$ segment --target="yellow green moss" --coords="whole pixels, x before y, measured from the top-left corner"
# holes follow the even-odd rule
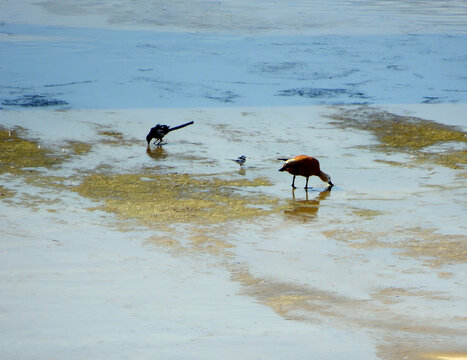
[[[266,214],[272,211],[271,206],[276,204],[277,200],[258,194],[242,194],[240,190],[246,187],[253,187],[270,185],[268,181],[263,179],[247,180],[224,180],[216,178],[198,177],[186,174],[146,175],[138,174],[94,174],[84,178],[82,184],[74,188],[80,195],[103,202],[99,209],[115,213],[126,219],[135,219],[148,227],[165,225],[175,223],[216,223],[243,218],[249,218]]]
[[[370,220],[376,217],[384,214],[383,212],[375,210],[367,209],[356,209],[352,212],[358,217],[363,218],[369,220]]]
[[[16,127],[10,130],[0,127],[0,151],[2,155],[0,158],[0,173],[23,174],[31,173],[32,170],[36,170],[40,168],[50,168],[61,164],[68,159],[72,155],[85,155],[91,151],[92,145],[88,143],[77,141],[67,141],[62,148],[69,151],[62,152],[53,150],[49,148],[40,145],[39,142],[25,138],[26,129]]]
[[[102,142],[106,144],[119,145],[129,145],[127,139],[123,133],[117,131],[111,130],[101,130],[97,133],[102,137]]]
[[[68,141],[67,144],[68,144],[67,148],[70,149],[73,154],[80,155],[85,155],[89,153],[92,149],[92,145],[88,143],[79,141]]]
[[[415,117],[398,115],[383,111],[379,111],[368,107],[361,107],[353,110],[346,110],[331,116],[332,119],[336,120],[335,125],[345,128],[354,128],[371,132],[379,142],[378,149],[389,151],[399,151],[414,154],[419,161],[435,163],[452,168],[458,168],[467,164],[467,151],[463,149],[452,149],[436,152],[424,152],[429,146],[451,143],[467,144],[467,133],[456,127],[442,124]]]
[[[25,168],[30,168],[51,167],[61,163],[62,159],[59,157],[54,155],[53,152],[48,149],[42,147],[36,142],[31,140],[27,140],[19,136],[20,131],[21,132],[25,130],[18,127],[11,130],[0,128],[0,153],[2,154],[0,158],[0,173],[7,173],[17,174],[25,172]]]

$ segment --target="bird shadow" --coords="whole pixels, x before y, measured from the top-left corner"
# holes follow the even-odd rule
[[[148,146],[146,150],[147,155],[156,160],[166,159],[165,158],[169,155],[167,153],[162,146],[158,145],[159,146],[153,147]]]
[[[305,192],[305,199],[298,200],[295,196],[295,189],[292,190],[291,209],[285,210],[284,213],[287,217],[305,222],[316,218],[322,201],[325,201],[331,194],[331,186],[325,189],[320,191],[316,196],[312,197],[310,193],[315,193],[318,191],[311,191],[309,190]]]

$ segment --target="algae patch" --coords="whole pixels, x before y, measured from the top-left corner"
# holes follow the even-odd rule
[[[149,175],[141,174],[94,174],[84,178],[83,183],[73,189],[81,195],[102,202],[98,209],[117,214],[125,219],[135,219],[145,226],[158,228],[175,223],[219,223],[231,220],[256,217],[270,213],[278,201],[257,193],[243,193],[239,189],[270,185],[268,181],[263,179],[247,180],[223,180],[215,178],[182,174]]]
[[[456,127],[442,124],[412,116],[402,116],[366,107],[361,107],[354,109],[348,110],[329,116],[334,120],[333,124],[343,128],[352,128],[371,132],[379,142],[376,148],[384,151],[397,151],[415,155],[416,159],[422,162],[434,163],[453,168],[459,168],[467,164],[467,152],[465,148],[467,141],[467,133]],[[448,145],[451,144],[458,144],[462,146],[449,146],[445,149],[436,151],[428,149],[435,145]]]
[[[19,126],[11,130],[0,127],[0,151],[2,155],[0,159],[0,173],[22,174],[22,175],[41,168],[51,168],[61,164],[69,159],[71,155],[85,155],[91,151],[93,145],[80,141],[67,141],[63,147],[61,152],[57,152],[50,148],[41,146],[38,141],[26,139],[23,134],[27,131]]]
[[[68,146],[67,146],[72,152],[73,153],[77,155],[85,155],[89,153],[92,149],[92,145],[88,143],[79,141],[68,141]]]
[[[98,133],[99,134],[101,138],[101,142],[105,144],[123,146],[130,146],[136,144],[140,142],[138,139],[130,139],[122,133],[121,132],[104,128],[104,129],[99,130]]]
[[[60,157],[55,155],[51,150],[41,147],[37,142],[25,139],[20,136],[20,134],[24,129],[17,127],[11,130],[0,128],[0,151],[2,155],[0,159],[0,173],[24,174],[30,168],[51,167],[61,163],[63,161]]]

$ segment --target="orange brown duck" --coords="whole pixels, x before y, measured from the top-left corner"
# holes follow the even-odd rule
[[[318,176],[322,181],[327,183],[330,187],[334,186],[329,175],[320,170],[320,166],[319,161],[315,158],[310,156],[304,155],[299,155],[289,159],[277,159],[280,160],[284,160],[285,162],[282,167],[279,171],[286,171],[293,175],[292,188],[296,188],[294,184],[296,175],[306,177],[306,182],[305,189],[308,189],[308,181],[310,176]]]

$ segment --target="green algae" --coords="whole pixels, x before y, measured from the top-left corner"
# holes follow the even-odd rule
[[[99,209],[114,213],[126,219],[134,219],[149,227],[178,223],[219,223],[231,220],[260,216],[270,213],[277,204],[278,200],[247,190],[261,186],[270,186],[269,181],[262,178],[252,180],[240,179],[223,180],[214,176],[200,176],[184,174],[151,175],[147,169],[137,174],[110,174],[97,169],[84,179],[81,185],[73,187],[66,186],[65,182],[69,179],[58,176],[45,175],[37,170],[42,168],[51,169],[70,159],[72,155],[83,156],[92,150],[92,144],[78,141],[68,141],[62,148],[61,153],[56,154],[53,150],[40,146],[38,142],[24,138],[21,133],[26,131],[20,128],[9,130],[0,128],[0,150],[3,154],[0,165],[0,172],[23,176],[23,180],[30,186],[63,190],[71,189],[83,196],[104,203]],[[124,135],[113,131],[101,131],[101,135],[119,140]],[[2,198],[12,197],[15,191],[1,187]],[[20,200],[25,206],[27,202],[37,204],[38,198],[22,198]],[[194,242],[201,246],[203,237],[199,237]]]
[[[32,171],[30,169],[49,168],[62,163],[63,159],[59,156],[57,156],[49,149],[41,147],[38,142],[25,139],[19,135],[25,130],[19,127],[16,127],[12,130],[8,130],[0,127],[0,152],[2,155],[0,159],[0,174],[4,173],[21,174]]]
[[[79,141],[67,141],[67,148],[73,153],[71,154],[81,155],[85,155],[92,151],[92,145],[88,143]]]
[[[73,156],[79,156],[84,155],[91,151],[92,145],[79,141],[66,141],[63,145],[61,151],[55,151],[53,148],[41,145],[38,141],[25,138],[27,134],[27,130],[20,127],[15,127],[10,130],[0,127],[0,152],[3,154],[0,158],[0,174],[4,174],[7,176],[15,176],[16,180],[21,179],[22,183],[37,188],[59,190],[63,190],[67,189],[65,183],[68,179],[63,177],[47,174],[42,170],[54,170]],[[40,205],[49,206],[61,202],[59,197],[49,199],[45,196],[33,195],[23,192],[19,192],[21,196],[15,196],[18,192],[10,187],[0,186],[0,198],[4,199],[13,205],[18,205],[30,208],[36,208]]]
[[[62,148],[62,152],[57,152],[50,148],[42,146],[38,141],[30,140],[25,137],[26,130],[20,127],[16,127],[11,130],[0,127],[0,151],[2,155],[0,159],[0,174],[4,173],[19,174],[23,175],[34,173],[41,168],[53,168],[67,161],[71,156],[76,155],[80,156],[88,154],[92,149],[92,145],[88,143],[79,141],[67,141]]]
[[[105,144],[114,145],[125,146],[129,146],[140,142],[140,140],[132,139],[134,140],[128,140],[127,136],[126,136],[122,133],[118,131],[112,130],[102,129],[104,130],[99,130],[98,133],[101,137],[101,138],[100,142]]]
[[[104,203],[96,209],[114,213],[126,219],[135,219],[145,226],[152,227],[176,223],[219,223],[231,220],[250,218],[267,214],[271,212],[278,200],[258,194],[250,194],[241,193],[239,189],[270,185],[268,181],[260,178],[253,180],[226,180],[183,174],[149,175],[139,174],[93,174],[84,178],[83,182],[74,188],[80,195]]]
[[[441,151],[430,151],[426,149],[435,145],[442,145],[451,143],[467,145],[467,133],[454,126],[446,125],[412,116],[403,116],[384,111],[380,111],[367,107],[360,107],[355,109],[345,110],[329,117],[336,121],[332,124],[344,128],[352,128],[371,132],[380,143],[375,146],[367,146],[382,151],[397,151],[414,155],[417,161],[424,163],[434,163],[454,169],[467,165],[467,151],[463,149],[457,149],[453,148]]]
[[[376,217],[384,214],[384,212],[375,210],[367,209],[355,209],[353,212],[354,215],[360,218],[367,219],[365,220],[370,220]]]

